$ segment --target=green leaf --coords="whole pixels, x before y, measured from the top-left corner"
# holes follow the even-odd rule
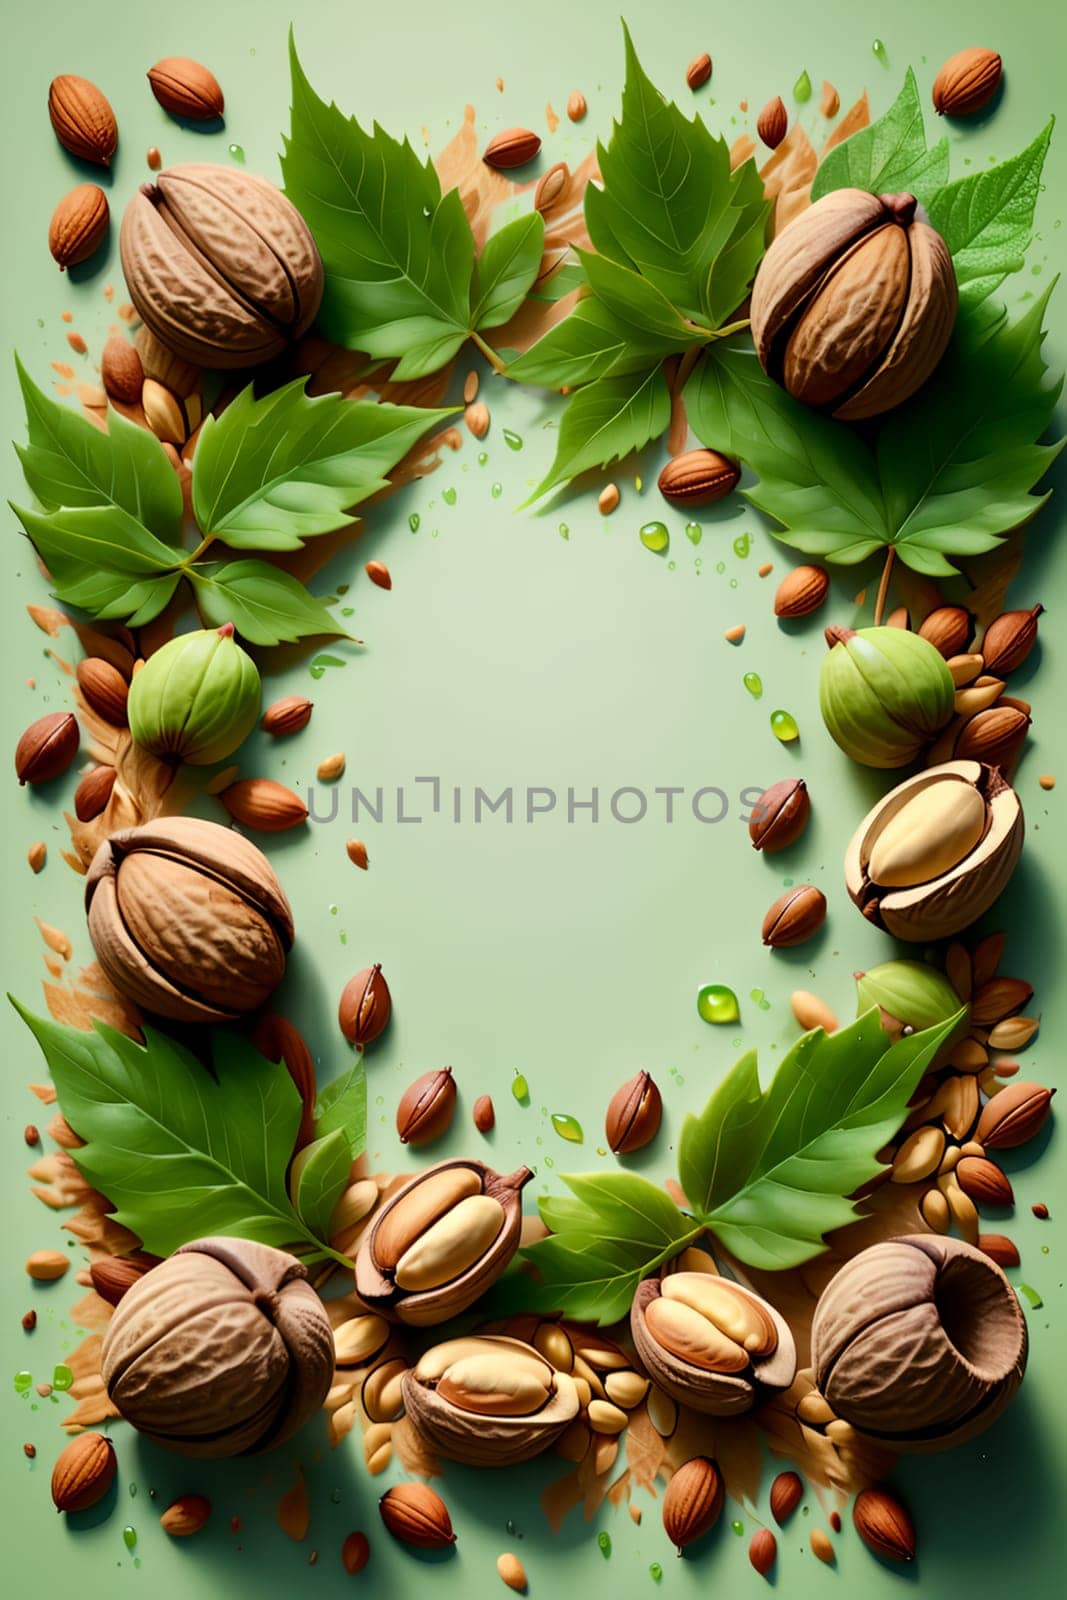
[[[175,567],[182,553],[160,542],[126,511],[102,506],[80,506],[42,514],[13,505],[12,507],[48,569],[57,598],[100,619],[125,619],[136,627],[154,618],[167,605],[183,574]]]
[[[163,541],[179,543],[182,517],[182,496],[179,482],[157,438],[147,429],[134,424],[110,409],[106,433],[76,411],[53,400],[36,387],[16,355],[16,366],[26,412],[28,445],[16,447],[29,488],[46,510],[100,507],[115,508]]]
[[[194,514],[201,532],[236,548],[278,551],[299,548],[303,540],[349,524],[349,509],[387,486],[387,474],[426,431],[454,413],[455,408],[430,409],[348,400],[334,393],[311,398],[303,392],[306,380],[299,379],[257,400],[250,384],[219,416],[205,419],[194,458],[192,488]]]
[[[613,261],[608,257],[580,250],[578,254],[591,292],[608,312],[644,340],[656,340],[658,353],[663,355],[683,351],[700,339],[710,337],[711,330],[698,327],[683,316],[651,279],[642,276],[637,270]]]
[[[362,1059],[358,1059],[348,1070],[321,1090],[315,1105],[315,1138],[321,1138],[335,1131],[343,1132],[348,1142],[350,1158],[354,1162],[364,1151],[366,1139],[366,1088],[365,1071]]]
[[[254,645],[271,646],[317,635],[349,636],[323,603],[311,595],[295,577],[267,563],[249,559],[227,564],[193,564],[184,573],[191,580],[201,617],[206,624],[219,627],[230,621],[243,638]]]
[[[884,115],[831,150],[817,170],[810,195],[814,202],[833,190],[851,186],[877,194],[909,191],[925,204],[947,182],[949,169],[948,139],[943,138],[931,149],[927,148],[922,106],[914,71],[909,66],[900,95]]]
[[[474,260],[474,240],[457,190],[443,194],[431,159],[420,160],[407,140],[401,144],[376,124],[370,132],[319,98],[306,79],[290,36],[292,87],[291,129],[281,162],[286,194],[306,220],[316,240],[325,267],[325,288],[318,323],[327,339],[378,358],[398,358],[397,379],[413,379],[439,369],[459,350],[470,330],[470,290]]]
[[[572,396],[561,420],[556,456],[550,470],[525,504],[592,467],[605,466],[642,447],[665,430],[670,418],[670,395],[661,364],[657,363],[629,375],[605,377],[589,384]]]
[[[115,1219],[139,1236],[147,1250],[165,1257],[193,1238],[220,1233],[293,1249],[321,1258],[333,1254],[300,1220],[287,1193],[286,1172],[301,1118],[301,1099],[283,1064],[267,1062],[243,1036],[219,1030],[212,1034],[214,1076],[180,1045],[146,1026],[144,1046],[98,1021],[91,1032],[79,1031],[33,1015],[13,1001],[47,1057],[63,1114],[86,1143],[75,1152],[76,1166],[111,1202]]]
[[[996,290],[1008,274],[1020,270],[1032,237],[1035,208],[1041,188],[1041,177],[1054,123],[1053,118],[1024,151],[990,169],[971,174],[938,190],[928,201],[931,225],[942,235],[951,253],[960,289],[972,300],[981,300]]]
[[[588,296],[580,300],[574,310],[508,366],[508,375],[517,381],[555,388],[566,386],[573,388],[611,374],[619,375],[631,370],[645,370],[661,351],[660,340],[637,331],[632,325],[621,320],[597,299]]]
[[[521,1255],[537,1270],[537,1276],[514,1274],[490,1296],[493,1312],[515,1309],[560,1311],[577,1320],[611,1324],[626,1315],[639,1281],[698,1237],[701,1229],[682,1213],[662,1190],[635,1174],[621,1172],[592,1176],[563,1176],[575,1199],[544,1199],[540,1208],[547,1224],[561,1230],[525,1249]]]
[[[493,328],[506,323],[520,308],[537,275],[542,257],[544,238],[544,219],[535,211],[505,225],[488,239],[476,264],[471,289],[471,326],[475,329]]]
[[[768,1089],[761,1091],[754,1052],[743,1056],[712,1096],[702,1115],[686,1117],[679,1144],[679,1178],[694,1211],[730,1253],[750,1266],[770,1270],[797,1266],[825,1250],[824,1234],[853,1221],[858,1211],[848,1196],[883,1170],[877,1154],[904,1121],[910,1098],[943,1041],[950,1036],[962,1016],[890,1044],[875,1008],[831,1036],[818,1029],[801,1037],[782,1060]]]
[[[336,1129],[306,1146],[299,1152],[295,1200],[296,1208],[307,1229],[316,1236],[328,1237],[331,1216],[338,1200],[349,1183],[351,1163],[348,1140],[344,1130]]]

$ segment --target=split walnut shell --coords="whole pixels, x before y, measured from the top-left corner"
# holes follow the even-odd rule
[[[239,171],[210,164],[182,164],[161,173],[154,185],[144,185],[126,207],[120,235],[121,262],[131,298],[143,322],[165,347],[197,365],[226,369],[254,366],[276,357],[309,327],[317,313],[323,292],[323,266],[309,229],[287,198],[267,180]]]
[[[787,1323],[769,1303],[739,1284],[710,1273],[684,1271],[642,1282],[632,1300],[630,1331],[639,1357],[656,1385],[680,1403],[706,1414],[725,1416],[747,1412],[770,1391],[786,1390],[794,1380],[797,1362],[795,1344]]]
[[[291,1255],[267,1246],[237,1239],[208,1238],[184,1246],[126,1291],[110,1322],[104,1340],[101,1370],[110,1398],[123,1417],[147,1437],[189,1456],[216,1458],[263,1451],[287,1440],[321,1407],[335,1372],[333,1335],[322,1303],[307,1281],[305,1267]]]
[[[579,1412],[579,1395],[572,1377],[557,1370],[532,1347],[516,1339],[496,1336],[477,1336],[452,1340],[431,1348],[403,1377],[403,1396],[407,1414],[428,1445],[449,1459],[474,1466],[505,1466],[529,1460],[552,1444]]]
[[[178,1021],[208,1023],[233,1020],[260,1007],[281,980],[295,933],[289,904],[268,861],[251,841],[208,820],[173,816],[113,834],[98,847],[85,882],[89,934],[103,970],[118,990],[146,1011]]]
[[[954,1446],[985,1430],[1005,1409],[1022,1381],[1027,1359],[1027,1329],[1017,1298],[1002,1270],[980,1250],[951,1238],[916,1234],[880,1243],[860,1253],[835,1275],[817,1303],[812,1326],[812,1351],[817,1385],[837,1416],[890,1446],[907,1451],[934,1451]]]
[[[478,1160],[448,1160],[415,1176],[383,1206],[361,1238],[355,1266],[355,1289],[365,1304],[385,1316],[411,1326],[432,1326],[460,1314],[500,1276],[518,1248],[522,1218],[521,1190],[534,1174],[525,1166],[503,1177]]]
[[[874,417],[899,405],[926,383],[944,354],[954,326],[958,296],[951,256],[941,236],[918,216],[913,194],[876,195],[846,187],[821,198],[780,232],[763,258],[751,295],[751,328],[761,366],[795,398],[848,421]]]
[[[984,914],[1007,885],[1020,856],[1025,824],[1019,798],[996,769],[976,761],[958,760],[931,768],[897,786],[869,812],[852,838],[845,855],[845,882],[850,896],[868,919],[898,938],[910,941],[932,941],[952,936]]]

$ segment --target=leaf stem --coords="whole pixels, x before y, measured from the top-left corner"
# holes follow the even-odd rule
[[[508,376],[507,367],[502,359],[486,342],[476,330],[471,330],[470,336],[473,342],[488,362],[495,372],[502,376]]]
[[[896,555],[896,549],[895,545],[888,545],[886,557],[881,576],[875,605],[874,626],[881,626],[888,596],[891,575]]]

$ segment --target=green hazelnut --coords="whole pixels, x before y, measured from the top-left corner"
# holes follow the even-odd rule
[[[156,651],[132,679],[127,708],[131,734],[138,745],[159,757],[175,757],[190,764],[208,765],[228,758],[257,724],[262,687],[256,665],[234,640],[232,624],[226,623],[222,627],[179,635]]]
[[[875,1005],[881,1009],[883,1026],[893,1035],[921,1031],[944,1022],[960,1011],[964,1003],[949,979],[939,970],[923,962],[914,960],[892,960],[857,975],[857,1014],[862,1015]],[[960,1023],[965,1026],[966,1017]]]
[[[826,727],[839,747],[854,760],[875,768],[894,768],[910,763],[950,720],[954,709],[955,686],[943,657],[933,645],[918,635],[899,628],[879,627],[856,631],[833,627],[825,631],[830,650],[822,665],[819,687],[820,708]]]

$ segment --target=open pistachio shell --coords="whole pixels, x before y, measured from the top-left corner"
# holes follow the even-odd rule
[[[579,1412],[579,1395],[572,1378],[555,1368],[532,1347],[507,1336],[474,1336],[433,1347],[403,1377],[403,1395],[407,1414],[429,1446],[449,1459],[475,1466],[505,1466],[528,1460],[552,1444]]]
[[[738,1415],[750,1410],[768,1391],[788,1389],[796,1374],[797,1359],[794,1340],[787,1323],[768,1302],[730,1279],[730,1293],[751,1302],[761,1320],[769,1320],[778,1338],[774,1350],[765,1356],[753,1355],[742,1370],[716,1371],[667,1349],[654,1335],[647,1321],[648,1308],[662,1297],[662,1283],[657,1277],[640,1283],[632,1304],[630,1326],[634,1344],[643,1364],[656,1385],[681,1404],[704,1413],[722,1416]]]

